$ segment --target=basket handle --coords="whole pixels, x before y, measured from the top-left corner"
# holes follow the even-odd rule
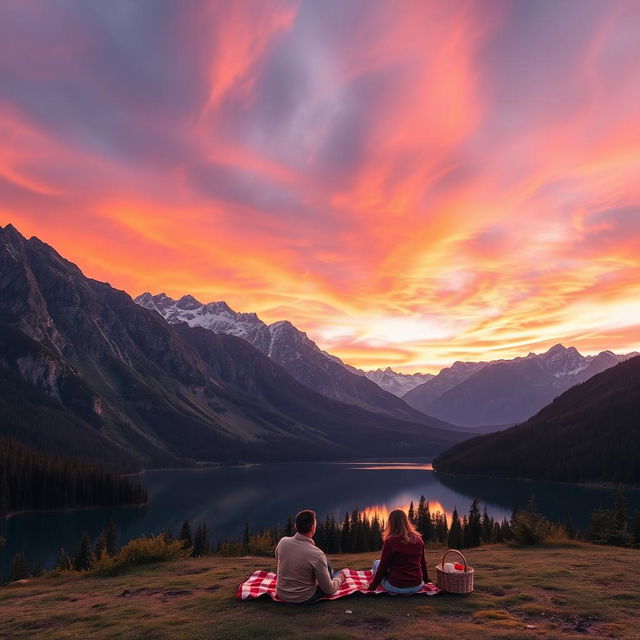
[[[467,573],[467,562],[463,554],[459,551],[455,549],[448,549],[444,554],[442,560],[441,566],[443,571],[444,571],[445,558],[446,558],[447,554],[452,553],[450,552],[456,553],[461,557],[464,564],[464,572]]]

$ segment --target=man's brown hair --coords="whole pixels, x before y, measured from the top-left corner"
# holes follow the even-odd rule
[[[316,520],[316,513],[311,510],[302,510],[296,515],[295,522],[295,527],[298,533],[303,534],[307,534],[311,531]]]

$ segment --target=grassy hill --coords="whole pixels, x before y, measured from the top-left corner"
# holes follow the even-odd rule
[[[615,638],[637,638],[640,625],[640,585],[636,572],[640,564],[640,551],[576,543],[569,546],[547,546],[520,550],[497,544],[468,551],[467,557],[476,570],[476,592],[467,596],[448,595],[399,597],[357,596],[307,607],[288,606],[267,601],[235,602],[235,587],[255,568],[273,569],[274,561],[269,558],[200,558],[153,565],[117,577],[103,578],[90,576],[44,577],[0,588],[0,639],[62,639],[229,640],[279,639],[332,640],[427,638],[434,640],[477,638],[496,640]],[[368,568],[377,554],[332,556],[334,567]],[[430,572],[439,560],[440,552],[428,552]]]

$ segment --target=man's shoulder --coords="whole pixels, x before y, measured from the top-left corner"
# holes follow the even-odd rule
[[[301,540],[295,536],[286,536],[281,538],[276,547],[281,550],[289,548],[296,548],[298,553],[301,551],[308,556],[324,557],[325,556],[324,552],[315,545],[312,540],[310,543],[309,541]]]
[[[291,536],[285,536],[281,538],[277,544],[276,548],[281,548],[285,547],[290,544],[295,539]]]

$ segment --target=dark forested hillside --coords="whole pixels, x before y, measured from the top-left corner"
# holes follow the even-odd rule
[[[100,467],[83,462],[44,455],[24,446],[11,438],[0,438],[0,517],[12,511],[86,507],[99,506],[114,506],[145,503],[147,498],[146,492],[139,484],[126,477],[113,474]]]
[[[435,470],[449,473],[474,474],[574,482],[618,482],[640,485],[640,357],[634,357],[568,390],[527,422],[498,433],[478,437],[456,445],[436,458],[433,463]]]

